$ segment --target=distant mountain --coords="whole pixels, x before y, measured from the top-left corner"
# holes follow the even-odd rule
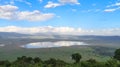
[[[23,34],[12,32],[0,32],[0,38],[10,38],[19,37],[30,36],[27,34]]]
[[[73,40],[120,40],[120,36],[104,36],[90,35],[83,35],[85,36],[79,35],[63,35],[59,34],[47,33],[42,33],[30,35],[31,34],[23,34],[12,32],[0,32],[0,38],[14,38],[18,37],[16,38],[22,37],[26,37],[30,36],[31,37],[35,37],[35,36],[39,38],[39,37],[43,38],[42,37],[50,39],[48,38],[52,39],[50,38],[56,39],[60,39]]]
[[[77,36],[80,38],[85,39],[89,38],[87,39],[91,38],[97,40],[102,39],[103,40],[107,40],[105,39],[109,40],[107,39],[113,40],[117,39],[118,40],[119,39],[120,41],[120,36],[103,36],[97,35],[99,36],[95,35],[89,35],[85,36]]]

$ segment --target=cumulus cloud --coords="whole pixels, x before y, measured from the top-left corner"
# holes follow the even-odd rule
[[[54,17],[54,14],[52,13],[43,13],[37,10],[31,11],[32,12],[28,11],[19,11],[17,6],[7,5],[2,5],[4,6],[0,6],[0,19],[14,20],[21,20],[34,21],[45,21]]]
[[[18,20],[22,20],[35,21],[44,21],[50,19],[55,15],[50,13],[43,14],[39,12],[41,11],[35,10],[32,12],[27,11],[19,12],[18,15]]]
[[[18,9],[18,7],[10,5],[3,5],[5,6],[0,6],[0,18],[3,19],[13,19],[15,14]]]
[[[58,3],[54,3],[50,1],[47,3],[48,4],[43,7],[45,8],[53,8],[67,4],[75,4],[79,5],[80,3],[79,4],[78,0],[58,0]]]
[[[54,3],[50,1],[49,1],[47,5],[43,6],[46,8],[54,8],[58,6],[60,6],[62,5],[58,3]]]
[[[63,35],[61,34],[68,35],[120,35],[120,28],[109,29],[95,30],[87,30],[79,28],[65,27],[54,27],[50,26],[40,27],[27,27],[29,28],[25,27],[20,27],[12,26],[9,26],[5,27],[0,27],[0,32],[13,32],[22,33],[26,34],[24,33],[28,34],[43,33],[47,33],[51,34],[50,33],[56,34],[60,34]]]
[[[33,27],[27,28],[12,26],[9,26],[5,27],[0,27],[0,32],[12,32],[25,33],[31,34],[38,33],[55,33],[66,34],[73,33],[82,32],[82,29],[78,28],[79,29],[75,29],[70,27],[54,27],[50,26],[40,27]]]

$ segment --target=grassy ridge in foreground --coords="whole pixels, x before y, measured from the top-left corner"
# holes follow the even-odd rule
[[[32,58],[34,57],[21,56],[23,57],[17,57],[17,59],[11,62],[7,60],[5,61],[0,61],[0,67],[120,67],[120,58],[119,60],[120,57],[116,52],[119,52],[120,54],[120,49],[118,49],[115,51],[115,55],[114,54],[113,58],[109,59],[108,61],[100,62],[94,59],[89,59],[85,61],[84,59],[84,61],[80,59],[82,58],[81,54],[77,53],[75,53],[71,55],[70,55],[72,60],[75,62],[69,63],[59,59],[51,58],[47,60],[41,60],[41,58],[37,57]],[[118,56],[119,56],[118,58],[117,56]]]
[[[70,57],[71,54],[74,53],[79,53],[83,56],[82,60],[86,60],[92,58],[97,59],[99,61],[105,61],[110,58],[109,57],[109,56],[100,55],[100,53],[96,51],[93,47],[83,46],[74,46],[72,47],[68,47],[54,48],[47,48],[35,49],[31,49],[17,48],[10,48],[6,47],[4,48],[0,48],[0,60],[7,60],[14,61],[17,57],[24,56],[29,56],[34,57],[38,56],[36,57],[41,57],[41,59],[45,60],[53,57],[57,59],[59,59],[63,60],[67,62],[71,62],[72,61]],[[102,51],[102,48],[101,49]]]

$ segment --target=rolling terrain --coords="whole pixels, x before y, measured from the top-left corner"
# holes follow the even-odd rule
[[[83,58],[82,60],[86,60],[87,59],[92,58],[96,59],[100,61],[108,61],[106,60],[110,58],[110,57],[114,55],[114,51],[118,48],[120,48],[120,36],[95,36],[91,35],[83,36],[64,35],[44,34],[45,35],[41,34],[33,34],[35,35],[22,34],[11,32],[13,33],[4,32],[0,32],[0,60],[8,60],[12,61],[16,59],[17,57],[24,56],[30,56],[35,57],[37,56],[44,60],[48,59],[53,57],[57,59],[61,59],[65,61],[70,62],[71,60],[71,59],[70,55],[74,53],[79,53],[81,54]],[[31,43],[40,42],[55,42],[57,41],[77,41],[86,43],[88,45],[82,45],[66,46],[60,47],[44,48],[24,48],[19,46],[24,45]]]

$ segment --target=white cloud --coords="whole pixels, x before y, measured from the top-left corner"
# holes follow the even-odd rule
[[[11,1],[6,4],[16,5],[15,4],[15,2],[20,2],[26,4],[31,7],[32,7],[32,3],[28,2],[30,1],[24,0],[9,0]]]
[[[117,2],[117,3],[110,5],[106,6],[108,7],[111,7],[120,6],[120,2]]]
[[[119,2],[114,5],[116,6],[120,6],[120,2]]]
[[[39,2],[43,2],[43,0],[39,0]]]
[[[41,11],[35,10],[32,12],[27,11],[19,12],[18,15],[18,20],[22,20],[35,21],[44,21],[50,19],[55,15],[50,13],[43,14],[39,12]]]
[[[58,6],[60,6],[62,5],[58,3],[54,3],[50,1],[49,1],[47,5],[44,6],[44,8],[54,8]]]
[[[81,4],[77,1],[79,0],[59,0],[59,2],[64,4],[68,3],[73,4]]]
[[[79,4],[78,0],[58,0],[59,2],[58,3],[54,3],[50,1],[47,3],[48,4],[43,7],[46,8],[54,8],[60,6],[62,6],[66,4],[75,4],[79,5],[80,3]]]
[[[32,3],[31,3],[26,0],[12,0],[14,1],[21,2],[26,4],[30,6],[31,8]]]
[[[5,6],[0,6],[0,18],[3,19],[13,19],[17,10],[18,10],[18,7],[10,5],[3,5]]]
[[[49,33],[57,34],[72,35],[120,35],[120,28],[109,29],[95,30],[87,30],[79,28],[65,27],[54,27],[50,26],[40,27],[27,27],[29,28],[25,27],[20,27],[12,26],[8,26],[6,27],[0,27],[0,32],[11,32],[24,33],[28,34],[41,33],[47,33],[51,34]]]
[[[83,13],[94,12],[101,12],[101,9],[90,9],[86,10],[82,10]]]
[[[11,5],[15,4],[14,0],[10,0],[10,4],[13,4]]]
[[[116,2],[118,3],[112,4],[107,6],[107,9],[103,10],[106,12],[113,12],[120,9],[120,2]]]
[[[18,9],[18,7],[10,5],[3,5],[5,6],[0,6],[0,11],[14,11]]]
[[[25,1],[23,2],[31,7],[32,4],[29,2]]]
[[[104,12],[113,12],[117,10],[118,9],[112,8],[114,9],[105,9]]]
[[[50,19],[54,17],[54,14],[50,13],[41,13],[40,11],[36,10],[29,12],[31,11],[20,11],[19,12],[18,7],[10,5],[2,5],[4,6],[0,6],[0,19],[14,20],[21,20],[34,21],[45,21]]]
[[[73,12],[76,12],[78,10],[76,9],[72,9]]]

